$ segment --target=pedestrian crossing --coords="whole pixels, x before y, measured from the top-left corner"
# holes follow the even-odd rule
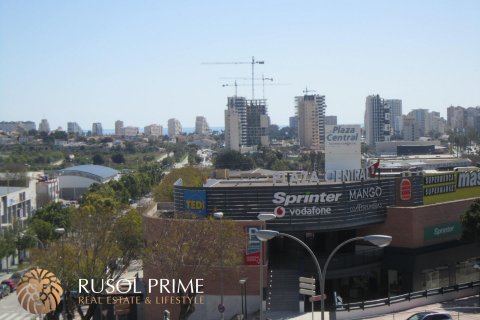
[[[34,315],[26,313],[18,313],[8,312],[4,313],[0,311],[0,320],[30,320],[37,319],[39,318]]]

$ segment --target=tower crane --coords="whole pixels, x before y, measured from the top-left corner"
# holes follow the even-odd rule
[[[315,90],[308,90],[307,86],[304,91],[303,89],[303,93],[305,93],[305,95],[308,95],[309,92],[313,93],[317,91]]]
[[[262,98],[265,99],[265,81],[272,81],[273,83],[273,78],[265,77],[262,73],[262,77],[260,78],[255,78],[255,80],[262,80]],[[235,83],[236,81],[237,80],[250,80],[250,78],[240,77],[222,77],[222,79],[235,79]]]
[[[254,74],[254,70],[255,64],[264,64],[264,61],[258,61],[257,59],[256,61],[254,56],[252,56],[252,60],[248,62],[244,61],[226,62],[203,62],[202,64],[208,65],[211,64],[251,64],[252,68],[252,75],[251,79],[252,83],[252,100],[254,100],[254,79],[255,81]]]

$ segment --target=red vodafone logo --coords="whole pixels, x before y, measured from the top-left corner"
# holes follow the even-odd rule
[[[277,218],[281,218],[285,216],[285,208],[281,206],[279,206],[274,209],[274,214],[275,214]]]
[[[411,181],[408,179],[402,179],[400,183],[400,199],[403,201],[407,201],[411,199],[411,194],[412,188]]]

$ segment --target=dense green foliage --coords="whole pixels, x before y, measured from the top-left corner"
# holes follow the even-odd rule
[[[468,210],[461,216],[461,220],[463,225],[463,238],[470,241],[475,241],[480,243],[480,199],[476,199],[472,204]]]

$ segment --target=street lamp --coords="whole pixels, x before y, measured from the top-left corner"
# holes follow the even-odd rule
[[[46,250],[46,248],[43,242],[37,237],[31,234],[26,233],[22,232],[19,233],[19,234],[21,238],[25,237],[29,237],[35,240],[40,244],[42,249],[45,250]]]
[[[60,235],[61,236],[62,256],[62,277],[64,274],[64,260],[65,262],[64,255],[64,243],[63,236],[65,233],[65,228],[55,228],[54,231],[55,233]],[[65,319],[65,306],[66,308],[65,297],[64,293],[63,291],[62,297],[63,301],[62,310],[62,318]]]
[[[370,235],[352,238],[345,241],[338,245],[329,255],[323,268],[323,274],[317,259],[312,250],[302,241],[294,236],[276,231],[270,230],[261,230],[256,233],[258,239],[262,241],[267,241],[272,239],[277,236],[284,236],[290,238],[294,240],[300,244],[309,252],[313,259],[318,271],[320,285],[321,295],[321,319],[324,320],[324,313],[325,309],[324,300],[325,285],[326,273],[329,263],[336,252],[342,247],[347,244],[355,241],[362,240],[369,242],[379,247],[384,247],[389,245],[392,240],[392,236],[382,235]]]
[[[260,275],[259,279],[260,287],[260,309],[259,307],[260,320],[264,320],[263,305],[263,274],[263,266],[264,262],[263,255],[263,244],[261,241],[260,246],[260,258],[259,262],[260,268]],[[265,222],[276,218],[276,215],[271,213],[261,213],[256,217],[260,220]]]
[[[242,315],[245,315],[245,319],[248,319],[247,304],[247,300],[246,283],[248,279],[249,278],[243,278],[239,280],[239,284],[241,285],[241,291],[242,309]]]
[[[225,312],[224,303],[224,246],[223,223],[223,219],[224,215],[223,212],[214,212],[213,215],[215,219],[219,219],[221,223],[220,231],[221,235],[220,242],[221,240],[220,246],[221,244],[221,274],[220,272],[221,278],[221,301],[219,307],[218,305],[218,309],[221,315],[221,320],[224,320],[224,310]]]

